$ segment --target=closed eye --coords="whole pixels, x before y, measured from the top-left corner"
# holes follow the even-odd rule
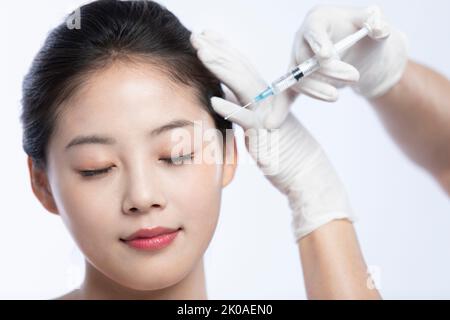
[[[173,157],[167,158],[161,158],[160,160],[170,165],[178,166],[183,164],[190,163],[190,160],[192,160],[194,156],[194,152],[188,154],[172,158]]]
[[[79,172],[81,176],[86,177],[90,177],[104,174],[109,172],[112,168],[113,167],[109,167],[105,168],[92,170],[80,170]]]
[[[194,152],[188,154],[177,157],[161,158],[160,160],[168,164],[169,165],[179,166],[180,165],[185,164],[190,160],[192,160],[194,156]],[[108,173],[113,167],[109,167],[105,168],[90,170],[80,170],[79,173],[82,177],[92,177],[97,176]]]

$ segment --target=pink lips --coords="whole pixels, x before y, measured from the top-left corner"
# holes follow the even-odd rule
[[[177,236],[180,229],[174,229],[162,227],[156,227],[151,229],[145,228],[146,229],[141,229],[134,233],[130,236],[125,239],[122,239],[126,244],[136,249],[145,250],[156,250],[161,249],[169,245]]]

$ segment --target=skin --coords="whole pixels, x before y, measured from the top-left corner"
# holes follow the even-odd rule
[[[448,80],[431,70],[410,61],[401,81],[383,96],[371,102],[388,130],[406,153],[416,162],[431,172],[441,184],[446,192],[450,194],[450,154],[447,143],[450,137],[448,122],[449,108],[445,102],[450,88]],[[302,239],[298,242],[308,298],[314,299],[380,299],[379,292],[368,285],[371,281],[352,224],[345,220],[337,220],[323,226]],[[66,296],[66,298],[117,298],[121,297],[138,298],[180,298],[188,296],[194,298],[206,298],[206,293],[202,260],[200,258],[185,278],[176,276],[172,278],[184,278],[171,286],[149,291],[140,289],[136,290],[111,279],[89,263],[87,264],[86,279],[81,289]],[[49,211],[57,213],[53,194],[41,190],[43,202],[54,209]],[[75,224],[73,228],[77,229],[77,221],[72,222],[69,214],[65,212],[66,225]],[[64,127],[83,122],[83,121],[67,121]],[[171,276],[166,276],[160,282],[169,283]],[[89,228],[90,217],[85,217],[87,225],[82,229]],[[33,175],[36,182],[44,175]],[[53,178],[48,185],[56,184],[57,179]],[[208,226],[211,230],[215,227],[216,221]],[[63,194],[58,201],[64,206]],[[149,280],[151,286],[159,281]],[[83,244],[89,249],[90,244]],[[126,271],[119,271],[120,276]],[[182,272],[172,271],[177,275]]]
[[[335,220],[320,227],[298,241],[298,246],[302,267],[307,295],[309,299],[377,299],[381,298],[370,277],[359,245],[353,225],[348,219]],[[252,66],[250,62],[218,35],[209,33],[205,33],[202,37],[197,36],[191,39],[199,57],[221,81],[227,85],[233,93],[240,101],[241,105],[250,100],[260,89],[266,87],[263,80]],[[272,103],[293,103],[298,94],[290,89],[277,96]],[[266,112],[263,117],[272,111],[269,104],[258,108],[259,112]],[[248,136],[252,136],[251,132],[252,128],[249,124]],[[255,113],[251,117],[257,117],[261,114]],[[293,159],[284,159],[288,162]]]
[[[236,168],[237,156],[235,143],[228,144],[224,153],[219,136],[199,144],[194,133],[201,123],[201,133],[216,132],[213,120],[200,103],[193,88],[172,82],[164,72],[149,64],[116,61],[110,66],[91,75],[71,99],[66,101],[47,149],[47,165],[45,169],[35,167],[30,158],[28,163],[32,188],[36,196],[47,210],[61,217],[86,259],[86,276],[80,288],[60,298],[64,299],[207,299],[203,257],[215,230],[219,214],[222,189],[231,182]],[[142,228],[156,226],[182,228],[173,242],[167,247],[157,251],[144,251],[131,248],[121,240]],[[115,139],[113,143],[85,143],[66,147],[76,137],[82,135],[100,135]],[[181,147],[186,153],[195,152],[194,159],[175,165],[162,161],[173,156],[172,151]],[[176,119],[182,119],[197,123],[150,134],[150,132]],[[79,171],[107,168],[112,167],[109,171],[93,177],[83,177]],[[205,161],[218,158],[217,154],[206,156],[212,150],[219,150],[221,161]],[[175,140],[171,138],[187,133],[190,139]]]
[[[450,81],[438,73],[410,60],[399,83],[383,96],[370,101],[387,130],[403,151],[416,163],[428,171],[440,184],[445,192],[450,196]]]
[[[409,61],[404,74],[399,82],[383,96],[370,101],[389,133],[406,154],[415,162],[432,174],[449,196],[450,192],[450,81],[438,73],[415,62]],[[335,221],[317,230],[299,242],[299,247],[308,297],[314,299],[380,298],[377,290],[371,290],[363,284],[371,282],[365,271],[365,267],[354,230],[348,222],[342,221]]]
[[[317,229],[299,241],[298,246],[303,271],[305,286],[308,298],[316,300],[331,299],[357,299],[372,300],[381,299],[379,292],[373,285],[373,281],[367,271],[367,267],[357,239],[356,233],[352,223],[347,220],[335,220]]]
[[[400,82],[384,95],[371,101],[387,129],[393,137],[411,159],[429,171],[440,183],[445,191],[450,195],[450,105],[450,82],[441,75],[425,67],[410,61]],[[300,254],[307,294],[309,299],[377,299],[382,298],[374,287],[358,243],[355,231],[351,223],[346,220],[336,220],[325,225],[298,241],[298,249]],[[199,57],[231,88],[235,87],[234,94],[239,98],[247,95],[245,84],[249,83],[249,98],[254,97],[253,85],[251,81],[242,81],[242,75],[255,74],[250,67],[238,65],[245,59],[223,49],[215,52],[214,43],[217,38],[209,37],[214,46],[206,46],[210,51],[198,50]],[[193,38],[199,49],[205,45]],[[236,65],[238,70],[246,70],[246,72],[233,72]],[[241,105],[250,99],[241,99]],[[294,101],[295,95],[289,101]]]

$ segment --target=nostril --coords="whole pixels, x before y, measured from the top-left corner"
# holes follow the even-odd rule
[[[155,203],[151,205],[151,207],[146,209],[143,207],[144,208],[137,207],[133,207],[129,208],[127,212],[131,214],[131,213],[133,214],[144,213],[151,208],[156,209],[156,208],[160,209],[164,207],[162,205],[158,203]]]

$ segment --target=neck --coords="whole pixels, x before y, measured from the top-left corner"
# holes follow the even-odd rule
[[[201,258],[198,263],[186,277],[177,283],[171,286],[162,289],[145,291],[131,289],[121,285],[107,277],[88,262],[86,260],[86,269],[84,282],[79,290],[77,295],[79,299],[119,299],[154,300],[186,300],[203,300],[207,299],[206,285],[203,260]]]

